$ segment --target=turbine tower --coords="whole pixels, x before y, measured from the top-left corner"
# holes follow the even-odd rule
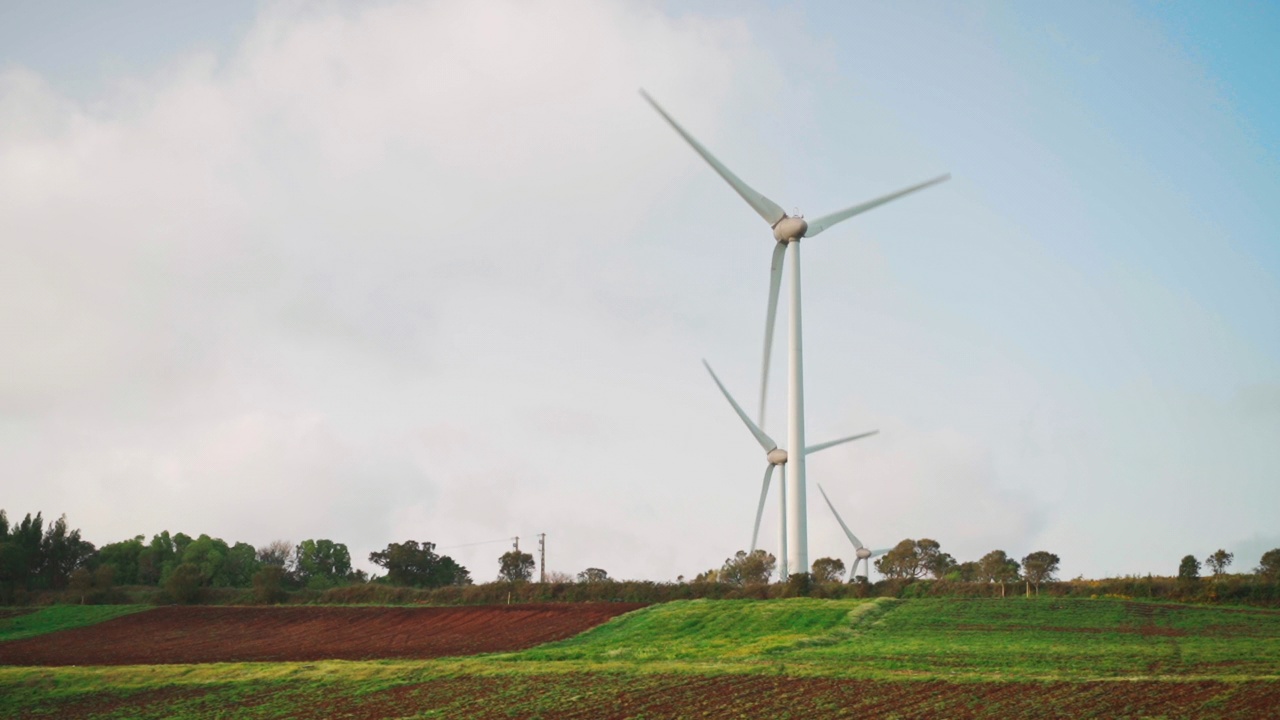
[[[786,451],[778,447],[776,442],[751,420],[723,385],[707,362],[703,359],[703,364],[726,399],[766,453],[767,468],[765,472],[751,541],[750,552],[755,552],[759,530],[773,469],[780,466],[782,475],[782,486],[786,484],[786,466],[789,456]],[[785,487],[780,494],[779,553],[780,577],[784,580],[790,575],[787,554],[787,509]],[[867,432],[830,441],[807,447],[801,455],[806,455],[845,443],[878,434],[878,429]]]
[[[773,252],[764,344],[761,387],[760,425],[763,421],[773,331],[784,264],[790,261],[788,409],[788,427],[787,446],[791,448],[805,448],[802,353],[800,245],[801,238],[812,237],[850,218],[901,197],[949,179],[949,173],[884,196],[837,211],[808,222],[801,216],[790,216],[778,205],[743,182],[688,133],[642,89],[640,94],[702,158],[771,226],[776,244]],[[791,466],[785,491],[787,510],[787,557],[789,567],[808,571],[805,453],[801,452],[788,459]]]

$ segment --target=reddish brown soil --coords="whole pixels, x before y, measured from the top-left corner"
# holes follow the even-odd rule
[[[0,644],[0,665],[105,665],[193,663],[243,661],[306,661],[330,659],[426,658],[517,650],[569,637],[643,605],[626,603],[580,603],[466,607],[166,607],[124,616],[95,625]]]
[[[1008,718],[1100,718],[1131,717],[1260,719],[1280,717],[1280,683],[1160,682],[1007,683],[896,682],[766,676],[674,676],[622,677],[605,674],[514,678],[465,677],[398,687],[358,697],[339,693],[327,696],[313,715],[301,714],[296,717],[376,719],[409,716],[431,709],[450,718],[539,717],[546,719],[611,720],[625,718],[740,718],[744,717],[949,719]]]
[[[445,717],[460,720],[505,717],[538,717],[547,720],[616,720],[624,718],[896,718],[900,720],[1010,718],[1077,718],[1156,717],[1181,720],[1204,718],[1251,720],[1280,717],[1280,682],[1011,682],[955,683],[940,681],[884,681],[766,676],[633,676],[576,674],[540,676],[455,677],[367,692],[339,683],[324,687],[302,684],[279,684],[235,695],[236,716],[250,718],[287,717],[316,720],[334,718],[361,720],[418,716]],[[182,717],[224,717],[229,698],[215,689],[191,688],[150,691],[85,700],[52,700],[32,710],[30,717],[163,717],[180,704]]]

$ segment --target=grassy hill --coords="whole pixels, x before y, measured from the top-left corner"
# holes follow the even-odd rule
[[[626,615],[569,640],[545,645],[509,658],[531,661],[642,666],[659,661],[667,668],[683,663],[704,671],[715,666],[740,669],[783,664],[789,671],[830,676],[882,677],[895,676],[1083,679],[1125,676],[1270,677],[1280,676],[1280,612],[1144,603],[1105,599],[941,599],[897,600],[884,598],[865,601],[796,599],[777,601],[696,601],[664,604]]]

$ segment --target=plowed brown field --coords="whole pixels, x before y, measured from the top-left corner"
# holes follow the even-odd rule
[[[607,674],[571,674],[544,676],[460,677],[403,685],[372,692],[356,692],[356,687],[337,685],[321,690],[303,683],[240,691],[234,697],[237,718],[272,718],[373,720],[407,717],[442,717],[457,720],[479,720],[498,717],[539,717],[545,720],[618,720],[640,718],[892,718],[899,720],[951,720],[1123,718],[1258,720],[1280,717],[1280,685],[1272,682],[1007,682],[969,683],[856,680],[762,676],[701,677],[694,675],[619,676]],[[224,717],[229,699],[220,687],[155,689],[125,695],[49,701],[28,711],[31,718],[101,717],[117,718],[181,716],[193,718]]]
[[[464,607],[165,607],[121,617],[98,624],[0,644],[0,664],[50,666],[199,663],[242,661],[308,661],[326,659],[426,658],[517,650],[575,635],[621,614],[644,606],[630,603],[583,603]]]

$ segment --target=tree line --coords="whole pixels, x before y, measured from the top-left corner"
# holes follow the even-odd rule
[[[889,580],[911,580],[927,578],[964,582],[987,582],[999,584],[1004,597],[1006,584],[1025,580],[1028,593],[1034,588],[1037,594],[1041,584],[1053,580],[1061,559],[1055,554],[1045,551],[1032,552],[1018,561],[1010,557],[1002,550],[994,550],[976,561],[959,563],[949,554],[941,551],[941,544],[931,538],[903,540],[875,561],[876,570]],[[767,584],[775,573],[776,558],[762,549],[751,552],[738,551],[735,556],[727,559],[721,568],[709,570],[696,576],[694,582],[722,582],[739,586]],[[808,573],[793,574],[787,583],[824,585],[843,582],[846,569],[843,559],[824,557],[815,560]],[[868,583],[866,576],[848,577],[850,583]]]
[[[739,551],[719,568],[703,572],[687,583],[682,575],[675,583],[615,582],[603,568],[588,568],[576,575],[548,572],[536,588],[514,589],[531,583],[536,566],[533,556],[515,549],[499,556],[495,588],[453,592],[475,585],[469,570],[428,542],[407,540],[370,553],[368,559],[385,573],[372,577],[352,566],[348,546],[323,537],[295,543],[278,540],[259,547],[202,534],[196,537],[165,531],[148,538],[141,535],[97,548],[68,525],[65,516],[46,524],[40,512],[13,523],[0,509],[0,604],[23,604],[39,593],[57,593],[71,601],[92,603],[137,601],[137,593],[122,595],[119,587],[154,588],[143,595],[154,602],[193,602],[211,597],[245,597],[251,589],[253,601],[269,603],[304,597],[335,602],[407,601],[448,603],[497,601],[517,595],[528,600],[619,599],[654,602],[691,597],[779,597],[815,594],[831,597],[944,593],[998,592],[1003,597],[1009,584],[1024,583],[1028,594],[1039,593],[1042,584],[1055,582],[1060,558],[1049,551],[1034,551],[1017,560],[1002,550],[994,550],[974,561],[958,562],[933,539],[905,539],[875,561],[876,570],[886,578],[873,586],[865,576],[845,578],[846,566],[840,558],[818,558],[809,570],[771,584],[777,560],[764,550]],[[1280,548],[1265,552],[1250,581],[1263,587],[1232,587],[1225,572],[1235,557],[1222,549],[1204,559],[1216,582],[1200,585],[1201,562],[1190,554],[1182,559],[1174,588],[1164,588],[1156,577],[1074,582],[1073,587],[1054,591],[1076,593],[1105,582],[1141,596],[1191,600],[1229,598],[1260,602],[1280,601]],[[916,581],[930,581],[936,585],[908,590]]]
[[[951,555],[942,551],[940,543],[930,538],[912,539],[903,540],[875,561],[876,570],[889,581],[909,581],[927,579],[952,583],[984,583],[998,585],[1001,597],[1005,597],[1007,585],[1021,583],[1025,585],[1027,595],[1038,594],[1043,584],[1055,581],[1060,564],[1060,556],[1048,551],[1034,551],[1017,560],[1003,550],[994,550],[973,561],[959,562]],[[739,551],[719,568],[705,571],[694,578],[695,583],[722,583],[742,587],[767,585],[774,576],[777,564],[775,556],[763,550]],[[815,560],[807,573],[794,574],[783,580],[796,590],[844,582],[846,567],[842,559],[823,557]],[[1258,580],[1273,585],[1280,581],[1280,547],[1264,553],[1254,573]],[[1189,554],[1181,560],[1178,577],[1182,583],[1194,583],[1200,579],[1201,562]],[[1221,578],[1234,558],[1233,554],[1220,549],[1204,560],[1216,578]],[[848,583],[868,584],[866,576],[848,577]]]
[[[375,579],[352,567],[350,551],[345,544],[322,538],[308,539],[296,544],[278,539],[259,548],[244,542],[231,542],[204,534],[197,536],[163,531],[148,539],[143,535],[97,547],[81,538],[80,530],[69,528],[65,515],[46,527],[41,512],[11,524],[6,513],[0,509],[0,604],[23,603],[33,593],[62,590],[87,601],[101,601],[117,586],[151,586],[163,589],[172,601],[191,602],[206,588],[252,588],[261,601],[279,600],[288,590],[321,590],[371,581],[400,586],[425,588],[471,584],[470,572],[450,557],[436,553],[433,543],[408,540],[369,554],[369,561],[387,571]]]
[[[0,604],[25,603],[32,594],[48,591],[63,592],[81,602],[123,601],[118,587],[153,587],[164,591],[164,600],[193,603],[210,589],[231,588],[252,589],[255,600],[262,602],[282,602],[291,590],[321,591],[370,583],[406,588],[425,589],[472,585],[471,571],[449,556],[437,552],[435,543],[406,540],[369,553],[369,561],[386,572],[374,577],[352,566],[350,549],[343,543],[323,538],[308,539],[296,544],[280,539],[257,548],[246,542],[231,542],[205,534],[194,537],[184,533],[159,532],[148,539],[143,535],[98,547],[82,539],[80,530],[69,528],[65,515],[46,527],[41,512],[11,524],[4,510],[0,510]],[[531,554],[513,550],[498,558],[497,582],[517,583],[530,581],[536,564]],[[609,582],[607,571],[590,567],[577,575],[580,583]],[[573,582],[573,577],[553,572],[548,579],[554,582]]]

